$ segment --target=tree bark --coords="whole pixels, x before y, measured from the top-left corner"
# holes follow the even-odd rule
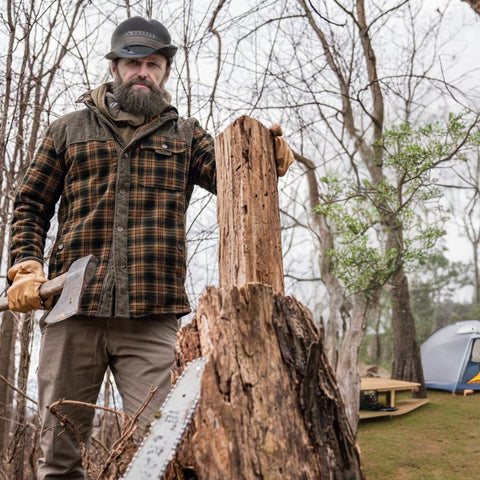
[[[316,479],[363,479],[359,456],[333,372],[324,353],[323,342],[309,311],[293,298],[273,293],[270,287],[259,284],[248,284],[244,287],[228,289],[208,288],[200,300],[195,321],[181,333],[177,349],[177,369],[182,370],[184,362],[200,355],[209,357],[202,379],[201,395],[195,419],[196,433],[179,449],[175,467],[171,467],[169,478],[185,479],[194,472],[197,477],[211,480],[228,478],[243,479],[276,479],[293,478]]]
[[[14,384],[14,348],[16,333],[16,324],[14,315],[9,311],[5,311],[2,316],[2,321],[0,331],[1,344],[0,353],[0,374]],[[8,437],[10,430],[13,411],[13,393],[10,387],[0,379],[0,452],[5,452],[9,441]]]
[[[360,375],[358,365],[358,353],[365,331],[366,317],[368,310],[368,303],[363,295],[359,294],[353,303],[351,314],[348,320],[349,324],[345,331],[344,337],[340,348],[336,370],[338,380],[339,388],[345,401],[346,414],[350,425],[355,434],[358,428],[360,401]]]
[[[392,287],[392,320],[394,335],[394,359],[392,369],[392,378],[406,381],[417,382],[421,384],[418,390],[414,392],[414,396],[418,398],[427,398],[427,393],[424,378],[419,345],[416,339],[416,333],[414,319],[411,310],[410,296],[407,277],[401,268],[393,278],[391,282]]]
[[[349,306],[345,300],[344,289],[334,271],[333,265],[329,253],[334,247],[334,238],[325,218],[321,213],[313,213],[313,221],[319,240],[319,263],[322,281],[328,293],[329,303],[328,319],[326,324],[325,345],[326,352],[331,366],[336,370],[338,357],[339,338],[344,336],[346,332],[340,329],[343,322],[344,317],[349,316]],[[316,207],[322,203],[319,192],[319,188],[313,161],[297,153],[295,155],[296,160],[305,167],[309,190],[309,202],[311,211],[314,212]]]
[[[27,398],[26,398],[31,360],[31,346],[33,334],[34,317],[32,311],[23,316],[20,331],[20,356],[18,368],[18,372],[17,387],[19,392],[23,392],[26,394],[17,393],[16,398],[16,402],[13,440],[10,447],[10,455],[13,460],[13,471],[15,480],[22,480],[25,478],[29,478],[25,471],[25,467],[28,467],[28,460],[35,449],[35,445],[29,445],[28,441],[31,436],[27,422]]]
[[[219,261],[220,285],[224,287],[243,285],[248,282],[257,282],[271,285],[275,292],[284,293],[284,284],[276,168],[274,157],[272,135],[260,122],[244,116],[239,118],[217,137],[215,144],[215,152],[217,164],[218,218],[220,232]]]

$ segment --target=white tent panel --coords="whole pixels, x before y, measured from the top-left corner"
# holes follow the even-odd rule
[[[427,388],[433,388],[451,391],[467,389],[480,390],[480,383],[466,383],[472,378],[479,373],[480,365],[480,321],[473,320],[459,322],[445,327],[436,332],[422,344],[421,349],[422,361],[425,381]]]

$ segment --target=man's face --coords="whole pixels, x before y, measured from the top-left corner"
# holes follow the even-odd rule
[[[149,118],[154,117],[165,102],[165,91],[164,86],[170,74],[170,68],[168,67],[166,58],[158,54],[153,54],[149,56],[137,59],[120,59],[116,62],[111,62],[111,72],[114,79],[114,94],[116,99],[123,108],[134,115],[144,115]]]
[[[133,88],[146,91],[150,91],[149,82],[157,86],[163,86],[167,80],[170,72],[167,68],[167,62],[166,58],[159,54],[153,54],[146,57],[135,59],[119,59],[116,64],[112,62],[112,74],[114,78],[118,75],[122,79],[123,83],[133,82]],[[147,85],[141,82],[147,80]]]

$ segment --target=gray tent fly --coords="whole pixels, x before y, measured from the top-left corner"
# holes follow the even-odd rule
[[[438,330],[421,345],[421,353],[425,382],[427,388],[446,390],[454,393],[457,390],[480,390],[480,321],[474,320],[468,320],[455,323],[444,327]],[[473,383],[467,383],[476,377]]]

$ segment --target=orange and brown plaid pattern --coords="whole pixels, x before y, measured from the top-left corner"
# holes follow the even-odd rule
[[[194,119],[182,119],[172,106],[158,120],[139,129],[128,145],[123,144],[114,125],[91,104],[86,103],[89,108],[66,115],[51,125],[16,195],[11,231],[11,264],[33,258],[43,260],[45,240],[58,200],[58,233],[52,250],[49,267],[49,278],[54,277],[66,271],[75,259],[93,253],[99,260],[99,266],[82,299],[81,313],[95,315],[106,298],[107,284],[115,286],[115,314],[119,316],[139,316],[163,313],[186,314],[190,309],[184,286],[186,273],[185,214],[194,185],[199,185],[215,194],[216,181],[213,139]]]

